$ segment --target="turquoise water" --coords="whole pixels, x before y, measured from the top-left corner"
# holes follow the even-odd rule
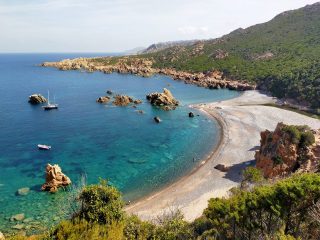
[[[51,68],[44,68],[36,65],[44,61],[54,61],[78,56],[74,54],[1,54],[0,60],[0,231],[5,232],[18,222],[8,221],[13,214],[24,213],[27,218],[31,218],[30,223],[24,223],[26,228],[40,223],[46,225],[59,220],[59,216],[55,215],[61,201],[68,193],[60,191],[56,195],[38,191],[44,182],[44,171],[47,163],[59,164],[64,172],[76,183],[81,175],[86,175],[87,183],[97,183],[100,177],[108,180],[121,190],[126,200],[134,200],[171,183],[190,171],[199,163],[200,159],[206,157],[219,139],[219,130],[216,122],[201,114],[193,118],[188,118],[189,104],[211,101],[217,101],[239,96],[238,92],[226,90],[210,90],[174,81],[167,77],[158,75],[150,78],[144,78],[131,75],[88,73],[77,71],[61,71]],[[151,106],[145,100],[145,94],[161,90],[165,87],[170,89],[174,96],[181,102],[181,106],[174,111],[161,111]],[[102,105],[95,102],[96,98],[104,95],[109,88],[117,93],[129,95],[144,101],[137,109],[131,107],[115,107],[110,104]],[[41,106],[32,106],[27,102],[29,94],[40,93],[46,96],[47,90],[54,96],[60,108],[56,111],[43,111]],[[38,151],[36,147],[39,143],[52,145],[52,151]],[[27,196],[17,196],[16,191],[23,187],[32,188]],[[158,116],[164,121],[157,125],[153,120],[153,116]],[[136,113],[136,109],[146,111],[143,115]]]

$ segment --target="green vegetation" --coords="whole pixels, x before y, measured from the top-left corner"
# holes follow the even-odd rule
[[[106,181],[102,180],[99,185],[91,185],[84,188],[80,194],[78,200],[80,203],[80,207],[79,211],[74,216],[89,222],[95,222],[101,224],[110,224],[114,222],[121,222],[124,217],[124,213],[122,209],[123,203],[121,199],[121,195],[115,187],[108,185]]]
[[[283,164],[283,160],[280,156],[276,156],[272,158],[273,161],[276,165]]]
[[[300,126],[288,125],[284,127],[283,130],[288,133],[293,143],[299,145],[299,147],[306,147],[311,145],[315,143],[315,139],[314,135],[307,126]]]
[[[133,58],[142,57],[152,59],[154,62],[153,67],[160,68],[173,68],[180,70],[194,72],[204,72],[214,70],[219,70],[223,72],[226,77],[258,84],[259,88],[265,90],[269,91],[275,96],[281,98],[289,98],[297,100],[299,102],[309,104],[315,113],[320,113],[320,4],[318,3],[296,10],[283,13],[277,16],[269,22],[253,26],[246,29],[239,29],[218,39],[203,41],[190,46],[175,46],[156,52],[130,57],[128,61]],[[94,59],[94,61],[111,61],[106,58]],[[116,57],[111,62],[116,63],[120,57]]]
[[[242,174],[243,178],[241,183],[241,187],[242,189],[249,185],[250,184],[254,184],[261,183],[264,179],[261,170],[254,167],[247,167],[243,172]]]
[[[202,72],[215,69],[223,71],[225,75],[231,78],[257,83],[263,89],[271,91],[273,95],[280,98],[285,97],[294,99],[310,103],[313,108],[320,108],[320,62],[319,58],[320,52],[320,4],[316,4],[300,9],[284,13],[277,16],[269,22],[253,26],[246,29],[239,29],[219,39],[206,41],[203,42],[203,50],[195,53],[197,45],[186,47],[175,47],[151,54],[145,56],[152,57],[155,61],[155,67],[171,67],[181,70],[186,70],[194,72]],[[219,59],[216,54],[222,51],[229,54],[225,58]]]
[[[206,218],[210,220],[215,230],[217,239],[265,239],[272,238],[283,230],[286,235],[290,235],[304,239],[316,239],[320,233],[320,228],[315,225],[315,220],[310,218],[309,214],[315,202],[319,200],[320,196],[320,176],[316,174],[305,174],[294,176],[284,180],[280,181],[273,185],[260,186],[255,188],[251,191],[241,191],[227,199],[214,198],[209,201],[209,205],[204,214]],[[213,232],[210,228],[208,231]]]
[[[261,172],[250,166],[243,174],[243,181],[260,183],[247,189],[239,188],[233,190],[228,198],[212,198],[202,216],[191,223],[186,222],[179,210],[172,210],[154,220],[153,222],[143,221],[136,216],[129,216],[121,211],[122,201],[118,191],[113,187],[103,182],[96,186],[92,185],[84,188],[80,194],[79,201],[85,203],[85,208],[79,208],[79,214],[75,215],[69,220],[65,220],[44,236],[18,237],[11,238],[23,240],[39,239],[74,240],[80,239],[101,240],[178,240],[193,239],[198,240],[213,239],[217,240],[232,239],[320,239],[320,174],[301,174],[270,184],[262,181]]]

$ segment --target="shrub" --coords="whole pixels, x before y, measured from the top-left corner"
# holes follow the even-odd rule
[[[97,223],[92,223],[85,220],[74,219],[73,221],[62,221],[51,234],[50,239],[61,240],[78,240],[82,239],[99,240],[123,240],[123,223],[113,223],[109,225],[101,225]]]
[[[75,216],[90,222],[95,222],[101,224],[110,224],[114,222],[118,222],[122,221],[124,217],[123,206],[123,202],[121,198],[121,195],[115,187],[107,185],[107,181],[102,181],[97,185],[91,185],[84,188],[80,194],[78,200],[81,202],[79,211]]]
[[[306,147],[311,145],[315,143],[315,138],[314,134],[310,131],[306,131],[301,134],[300,145],[302,147]]]
[[[246,187],[247,186],[245,185],[257,183],[261,183],[263,180],[264,179],[262,174],[261,170],[256,168],[257,167],[247,167],[242,173],[241,189],[242,188]]]
[[[299,144],[301,136],[301,132],[300,131],[296,126],[292,125],[288,125],[283,128],[283,130],[289,134],[291,141],[295,144]]]
[[[124,229],[124,236],[126,240],[135,240],[154,239],[155,237],[155,232],[156,226],[149,222],[140,220],[137,216],[134,215],[129,217],[126,220],[126,225]]]
[[[274,163],[274,164],[279,165],[279,164],[283,164],[283,159],[281,157],[277,155],[278,156],[273,157],[272,159]]]
[[[309,213],[314,206],[314,202],[320,199],[320,174],[300,174],[280,181],[272,185],[258,186],[249,191],[241,191],[237,194],[227,199],[215,198],[209,200],[208,208],[204,212],[205,216],[210,220],[213,225],[213,230],[219,233],[222,239],[264,239],[264,236],[275,236],[283,229],[285,238],[290,239],[290,235],[304,239],[319,239],[320,235],[320,229],[314,227],[314,220],[309,218]]]

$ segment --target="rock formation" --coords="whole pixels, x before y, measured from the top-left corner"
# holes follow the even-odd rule
[[[261,132],[261,144],[260,149],[255,153],[256,164],[257,168],[261,169],[265,177],[269,178],[278,177],[284,177],[289,175],[294,172],[316,172],[319,170],[320,156],[320,130],[309,130],[309,128],[305,126],[294,126],[286,125],[279,122],[274,132],[268,131],[268,130]]]
[[[138,99],[137,99],[132,102],[135,104],[141,104],[142,102],[142,100]]]
[[[26,187],[18,189],[17,194],[17,195],[24,196],[28,194],[30,190],[30,188]]]
[[[163,93],[157,93],[159,92],[152,93],[147,95],[146,98],[152,105],[161,107],[165,110],[172,110],[176,108],[179,104],[180,103],[176,100],[168,89],[164,88],[164,89]]]
[[[117,106],[125,106],[129,105],[129,104],[134,102],[134,100],[130,97],[126,95],[116,95],[114,98],[113,104]]]
[[[223,164],[217,164],[214,168],[222,172],[228,172],[230,169],[230,167]]]
[[[110,97],[106,96],[101,96],[103,97],[99,97],[96,101],[96,102],[101,103],[106,103],[110,101]]]
[[[47,102],[47,99],[40,94],[31,94],[33,95],[29,96],[29,98],[28,102],[32,104],[36,104],[43,103]]]
[[[0,240],[5,240],[5,237],[3,233],[1,231],[0,233]]]
[[[155,118],[154,116],[154,120],[156,123],[160,123],[161,121],[161,120],[157,115]]]
[[[194,116],[194,113],[193,112],[189,112],[188,116],[191,118],[195,117]]]
[[[20,213],[20,214],[13,215],[10,219],[10,221],[21,221],[25,218],[25,214],[24,213]]]
[[[53,193],[57,191],[59,187],[64,187],[69,185],[70,183],[71,185],[71,180],[64,174],[62,173],[61,169],[57,164],[53,165],[47,164],[46,169],[46,183],[43,184],[41,190],[45,191],[49,191]]]
[[[137,58],[121,57],[114,64],[114,59],[111,57],[105,57],[97,59],[98,58],[86,58],[66,59],[59,62],[46,62],[41,65],[45,67],[54,67],[63,70],[78,70],[82,69],[89,72],[98,71],[108,74],[114,72],[139,75],[144,77],[148,77],[157,74],[161,74],[169,76],[175,80],[181,80],[186,83],[208,88],[213,89],[225,88],[242,91],[247,90],[253,90],[257,87],[244,81],[237,81],[229,79],[226,79],[223,73],[215,70],[213,71],[194,73],[186,72],[168,68],[153,68],[153,60],[141,57]],[[227,53],[219,51],[217,57],[220,58],[227,57]]]

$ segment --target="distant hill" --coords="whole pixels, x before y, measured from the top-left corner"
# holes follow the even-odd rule
[[[227,77],[239,80],[244,80],[257,83],[260,88],[270,91],[274,96],[290,98],[297,100],[301,103],[308,104],[314,108],[320,108],[320,3],[316,3],[296,10],[284,12],[278,15],[270,21],[266,23],[256,25],[245,29],[238,29],[220,38],[206,41],[177,42],[170,46],[170,42],[164,45],[151,45],[148,49],[144,51],[143,57],[152,58],[154,61],[153,67],[161,68],[165,67],[194,72],[202,72],[215,69],[222,71]]]
[[[137,54],[145,49],[145,47],[135,47],[137,48],[130,49],[123,52],[124,55],[132,55]]]
[[[137,53],[141,54],[148,53],[152,53],[160,51],[171,47],[180,46],[189,46],[195,43],[201,41],[199,40],[186,40],[182,41],[174,41],[162,42],[150,45],[150,46],[145,49],[142,50]]]

